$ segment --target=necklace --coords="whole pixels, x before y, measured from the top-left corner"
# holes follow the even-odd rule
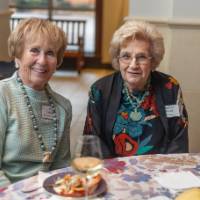
[[[130,116],[131,119],[135,122],[140,121],[142,118],[144,114],[139,110],[139,108],[144,100],[146,96],[150,95],[149,94],[149,90],[146,90],[140,99],[135,96],[129,92],[128,88],[127,87],[124,82],[123,86],[124,92],[126,96],[127,99],[133,108],[133,111],[131,111]],[[135,102],[133,100],[134,98]]]
[[[39,131],[39,128],[38,121],[33,111],[32,105],[31,104],[30,99],[27,93],[23,83],[18,74],[17,76],[17,81],[19,84],[24,96],[24,98],[30,114],[30,117],[32,121],[33,128],[37,134],[38,139],[40,143],[40,147],[43,152],[43,158],[42,162],[45,163],[50,163],[52,160],[52,156],[53,152],[55,149],[57,144],[58,128],[56,110],[53,100],[49,93],[47,89],[45,89],[46,95],[47,93],[48,101],[52,111],[52,115],[54,124],[54,142],[52,147],[48,149],[44,144],[42,135]]]

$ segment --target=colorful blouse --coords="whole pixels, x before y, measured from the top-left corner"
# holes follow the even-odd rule
[[[153,134],[156,131],[154,127],[161,126],[161,122],[159,116],[159,115],[155,101],[155,95],[152,88],[147,91],[145,91],[134,93],[135,99],[132,98],[132,102],[130,102],[128,97],[124,89],[122,89],[122,96],[119,109],[117,114],[116,119],[113,130],[113,139],[115,146],[115,150],[117,154],[123,156],[138,155],[153,152],[155,149],[155,145],[159,144],[160,140],[163,136],[163,129],[159,129],[161,137],[157,137],[153,144],[151,142]],[[137,109],[138,103],[135,98],[140,100],[146,94],[143,94],[148,91],[148,94],[141,103]],[[139,115],[139,118],[136,116]]]
[[[135,109],[127,100],[127,98],[123,91],[123,80],[119,71],[118,72],[100,79],[91,86],[90,95],[87,114],[84,131],[84,134],[94,134],[100,137],[102,144],[102,150],[105,158],[106,157],[127,156],[134,155],[158,153],[181,153],[188,152],[188,118],[186,109],[183,101],[181,89],[177,81],[171,76],[157,71],[151,73],[150,91],[138,108],[136,113],[134,113]],[[137,94],[140,99],[142,94]],[[135,116],[137,114],[143,116],[141,117]],[[140,120],[134,120],[138,118]]]

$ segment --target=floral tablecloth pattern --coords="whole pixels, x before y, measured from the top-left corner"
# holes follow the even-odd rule
[[[103,170],[102,175],[105,180],[107,184],[107,191],[102,197],[98,197],[98,199],[111,200],[147,200],[153,197],[160,196],[166,197],[173,200],[177,194],[177,192],[173,190],[163,187],[154,179],[159,173],[172,172],[188,171],[200,178],[200,153],[194,153],[196,154],[189,153],[191,154],[174,154],[162,155],[158,154],[154,155],[148,155],[110,159],[104,160],[104,165],[105,169]],[[26,193],[22,192],[22,188],[31,184],[34,182],[40,182],[37,175],[36,176],[16,183],[11,185],[7,188],[0,190],[0,199],[5,200],[21,200],[26,199],[47,200],[51,200],[54,198],[45,192],[42,187],[35,191],[30,193]],[[45,178],[48,176],[61,172],[67,172],[73,170],[70,168],[66,168],[58,170],[45,174]]]

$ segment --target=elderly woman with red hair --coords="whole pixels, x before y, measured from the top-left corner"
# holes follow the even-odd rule
[[[54,24],[44,19],[38,19],[34,18],[21,21],[10,35],[8,43],[8,47],[10,55],[15,61],[17,69],[13,76],[9,78],[0,81],[0,188],[8,184],[37,174],[39,170],[46,171],[61,168],[66,166],[70,158],[70,136],[69,136],[72,113],[71,103],[67,99],[53,91],[48,83],[56,69],[61,65],[66,45],[65,33],[58,27]]]

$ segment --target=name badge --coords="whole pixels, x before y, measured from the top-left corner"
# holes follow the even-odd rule
[[[42,105],[42,118],[45,119],[52,119],[53,118],[52,109],[51,111],[51,106],[47,105]]]
[[[168,118],[175,117],[179,117],[180,116],[179,107],[176,103],[175,105],[166,105],[165,107],[166,115]]]

